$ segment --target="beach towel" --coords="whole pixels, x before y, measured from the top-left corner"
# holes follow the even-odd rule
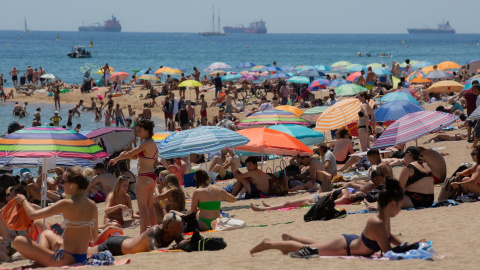
[[[6,204],[0,212],[1,218],[3,219],[10,230],[19,231],[26,230],[30,228],[33,222],[27,215],[22,205],[18,204],[15,199],[11,201],[7,205]]]
[[[211,225],[215,228],[215,231],[225,231],[230,230],[241,229],[246,227],[246,223],[245,221],[231,218],[217,218],[216,220],[212,221]]]
[[[87,268],[92,266],[90,265],[83,264],[79,263],[75,263],[77,264],[68,265],[60,267],[56,267],[56,268],[63,269],[74,269]],[[43,269],[43,267],[35,267],[35,268],[27,266],[22,266],[24,267],[3,268],[0,267],[0,270],[15,270],[19,269],[24,270]],[[130,259],[121,259],[123,260],[115,261],[114,264],[115,266],[120,265],[130,264]]]

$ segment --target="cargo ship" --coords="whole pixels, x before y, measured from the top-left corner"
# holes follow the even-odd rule
[[[97,23],[91,24],[87,26],[81,26],[78,28],[80,32],[121,32],[121,27],[120,23],[116,18],[116,17],[112,15],[112,18],[106,21],[105,22],[103,26],[99,23]]]
[[[456,30],[450,26],[449,21],[438,24],[438,28],[432,28],[428,27],[420,28],[407,28],[408,33],[411,34],[455,34]]]
[[[266,34],[267,30],[265,21],[261,20],[259,21],[255,21],[250,23],[249,27],[245,27],[241,24],[234,26],[227,26],[223,27],[225,33],[237,33],[258,34]]]

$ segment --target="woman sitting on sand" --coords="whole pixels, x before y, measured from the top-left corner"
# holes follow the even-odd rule
[[[456,182],[451,183],[452,188],[461,188],[463,194],[475,193],[478,196],[480,196],[480,186],[479,182],[480,178],[480,168],[479,164],[480,160],[480,146],[473,146],[471,154],[473,161],[475,161],[475,165],[461,172],[458,172],[457,175],[463,177],[462,181],[460,183]]]
[[[129,215],[132,217],[133,210],[132,209],[132,204],[130,196],[127,193],[129,185],[129,178],[125,176],[119,176],[117,178],[115,186],[112,192],[108,193],[105,203],[105,212],[104,223],[110,225],[118,227],[129,227],[132,221],[125,221],[123,212],[130,213]]]
[[[173,210],[180,212],[185,211],[185,195],[179,183],[177,176],[174,174],[167,174],[163,180],[165,184],[165,189],[155,197],[155,202],[154,206],[162,208],[156,211],[157,215],[157,220],[162,221],[166,213],[168,213]]]
[[[266,238],[250,250],[251,254],[271,249],[275,249],[279,250],[284,254],[288,254],[292,257],[303,258],[308,258],[322,256],[336,256],[351,255],[370,256],[379,251],[386,252],[392,249],[392,245],[397,246],[403,243],[399,238],[391,233],[390,224],[390,219],[394,217],[401,211],[404,195],[398,181],[393,179],[386,180],[386,187],[379,193],[378,204],[379,212],[373,216],[369,218],[365,227],[362,232],[361,236],[349,234],[345,234],[338,236],[327,242],[320,242],[311,238],[295,236],[286,233],[282,235],[282,241],[272,241]]]
[[[128,168],[127,160],[124,160],[118,163],[118,169],[120,173],[120,176],[124,176],[128,178],[129,180],[127,192],[131,199],[136,199],[136,193],[135,195],[136,186],[136,182],[137,180],[135,176]]]
[[[350,135],[348,131],[349,130],[343,129],[338,132],[338,136],[334,143],[330,144],[330,147],[334,146],[333,147],[333,153],[335,157],[337,165],[338,164],[343,164],[347,163],[347,162],[350,157],[350,155],[354,153],[353,144],[350,138]]]
[[[210,185],[210,179],[208,173],[202,169],[195,172],[194,178],[196,183],[196,190],[193,192],[192,197],[191,208],[186,212],[189,214],[198,210],[199,210],[198,219],[199,228],[203,231],[212,230],[211,222],[220,217],[221,201],[234,202],[236,201],[235,197],[223,189],[216,186]]]
[[[403,159],[406,165],[401,171],[399,179],[401,187],[405,189],[405,198],[403,202],[403,208],[415,208],[430,207],[434,201],[434,181],[430,167],[421,159],[420,151],[417,147],[411,146],[406,149]]]
[[[87,258],[87,250],[90,242],[96,241],[98,234],[98,214],[97,207],[93,201],[84,196],[84,191],[88,186],[89,182],[82,168],[75,166],[67,169],[62,176],[62,183],[66,194],[71,196],[71,199],[62,199],[54,204],[42,209],[35,210],[23,195],[17,195],[16,201],[23,206],[27,215],[32,219],[40,219],[60,214],[63,215],[62,227],[65,228],[62,237],[49,230],[43,232],[39,237],[39,243],[33,242],[22,236],[17,236],[13,242],[14,246],[20,254],[26,258],[34,261],[41,266],[61,266],[85,262]]]

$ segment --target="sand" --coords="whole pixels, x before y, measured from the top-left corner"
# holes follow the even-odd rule
[[[458,206],[410,211],[403,211],[396,217],[391,220],[391,232],[405,241],[415,241],[423,238],[433,241],[433,247],[441,254],[448,254],[447,258],[430,261],[413,260],[401,261],[380,261],[356,259],[349,260],[332,258],[324,259],[293,259],[283,255],[278,251],[266,251],[251,256],[248,251],[265,237],[275,240],[281,240],[280,236],[284,232],[310,237],[323,241],[344,233],[360,234],[367,220],[372,214],[363,214],[349,215],[345,218],[330,221],[304,222],[302,218],[308,209],[302,209],[289,211],[255,212],[249,209],[249,203],[261,204],[261,200],[242,200],[235,203],[222,203],[223,210],[238,219],[245,220],[248,226],[269,225],[265,227],[249,227],[235,231],[204,233],[204,236],[224,237],[228,245],[225,250],[213,252],[172,253],[145,253],[116,257],[116,259],[130,258],[130,264],[115,267],[119,269],[147,269],[173,267],[181,269],[290,269],[294,267],[298,269],[435,269],[476,269],[478,265],[477,221],[480,221],[480,217],[476,216],[478,203],[466,203]],[[446,147],[440,151],[450,153],[445,157],[448,167],[447,171],[448,177],[463,162],[471,162],[467,141],[423,144],[432,134],[418,140],[419,145],[427,147]],[[115,100],[126,106],[127,102],[131,103],[137,111],[144,102],[133,97],[141,93],[146,94],[136,89],[132,96],[116,98]],[[74,93],[62,95],[62,102],[77,102],[80,97],[87,101],[93,94]],[[284,197],[266,199],[268,203],[273,204],[310,195],[309,193],[300,193]],[[41,95],[35,95],[21,100],[43,102],[52,102],[54,98]],[[348,211],[364,210],[364,205],[342,205]],[[3,263],[4,268],[29,264],[26,259],[9,264]],[[125,234],[131,236],[139,235],[138,227],[134,229],[124,229]],[[104,204],[99,204],[99,219],[103,220],[103,212]],[[152,110],[156,117],[163,117],[159,107]],[[210,120],[217,108],[211,108],[208,112]],[[394,168],[395,175],[399,176],[400,168]],[[425,106],[429,109],[435,108],[437,104]],[[436,198],[441,187],[435,187]],[[193,191],[191,187],[184,190],[189,193]],[[50,220],[59,220],[58,216]],[[413,141],[407,145],[414,145]],[[136,201],[133,208],[137,208]],[[281,223],[294,222],[290,224]],[[214,94],[209,92],[209,96]]]

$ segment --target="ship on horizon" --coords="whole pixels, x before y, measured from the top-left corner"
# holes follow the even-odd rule
[[[431,28],[427,26],[423,28],[407,28],[408,33],[411,34],[455,34],[456,30],[450,26],[449,21],[446,21],[446,23],[444,22],[440,23],[437,28]]]
[[[77,29],[81,32],[121,32],[121,27],[120,23],[113,14],[112,18],[105,21],[104,26],[99,23],[94,23],[87,26],[81,26]]]
[[[258,34],[266,34],[267,30],[265,21],[261,20],[259,21],[250,22],[249,27],[244,27],[243,24],[239,24],[235,26],[227,26],[223,27],[225,33],[237,33]]]

